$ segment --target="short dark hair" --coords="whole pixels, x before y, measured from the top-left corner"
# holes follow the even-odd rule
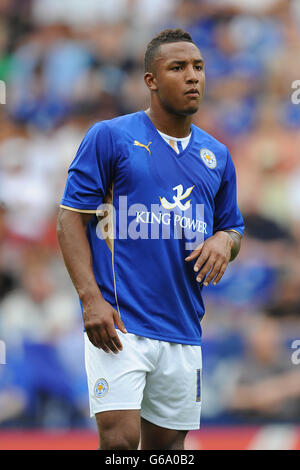
[[[195,44],[190,34],[182,29],[177,29],[166,29],[162,31],[158,34],[148,43],[147,48],[145,54],[144,64],[145,72],[151,71],[152,63],[158,48],[163,44],[178,42],[189,42]]]

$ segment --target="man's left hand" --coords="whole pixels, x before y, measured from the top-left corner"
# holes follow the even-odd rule
[[[215,286],[221,279],[226,270],[226,269],[231,258],[231,252],[234,242],[229,233],[223,231],[219,231],[199,245],[185,260],[189,262],[197,258],[194,267],[194,271],[198,273],[196,280],[200,283],[205,277],[207,275],[203,286],[208,286],[212,280]]]

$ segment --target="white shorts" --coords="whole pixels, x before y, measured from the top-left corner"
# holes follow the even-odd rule
[[[154,424],[169,429],[182,430],[200,429],[201,397],[202,355],[200,346],[171,343],[147,338],[128,333],[124,334],[118,330],[118,334],[124,349],[117,354],[107,353],[93,346],[85,332],[85,361],[88,380],[90,409],[91,417],[100,412],[112,410],[120,410],[141,409],[141,417]]]

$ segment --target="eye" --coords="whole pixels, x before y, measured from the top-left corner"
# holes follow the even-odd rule
[[[173,70],[178,71],[182,69],[182,66],[175,66],[170,69]]]
[[[196,70],[201,71],[205,68],[204,67],[203,65],[197,65],[195,66]]]

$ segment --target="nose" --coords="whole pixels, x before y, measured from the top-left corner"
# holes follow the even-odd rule
[[[189,83],[197,84],[199,81],[199,79],[195,69],[193,65],[191,63],[186,69],[186,82]]]

